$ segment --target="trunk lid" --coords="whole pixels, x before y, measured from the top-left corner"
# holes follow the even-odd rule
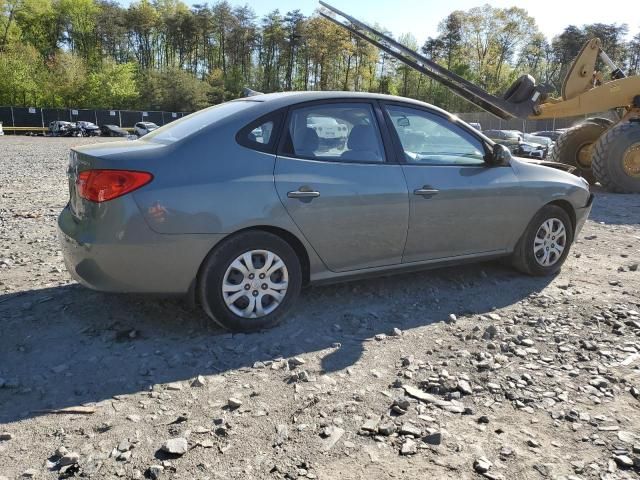
[[[154,161],[158,159],[160,153],[169,147],[162,144],[147,142],[140,140],[134,141],[120,141],[81,146],[71,149],[69,156],[69,163],[67,173],[69,188],[69,204],[70,210],[74,217],[79,220],[96,215],[101,205],[89,201],[81,197],[78,193],[78,177],[80,173],[86,170],[100,169],[115,170],[121,169],[153,172]]]

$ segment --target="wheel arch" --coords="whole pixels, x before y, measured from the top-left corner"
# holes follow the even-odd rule
[[[558,199],[553,201],[546,204],[547,205],[554,205],[559,207],[563,209],[568,215],[571,221],[572,225],[572,230],[575,236],[576,223],[577,222],[575,210],[572,204],[568,200],[562,199]]]
[[[205,264],[210,255],[217,249],[222,242],[231,239],[240,234],[253,231],[264,232],[270,233],[280,238],[289,244],[294,250],[300,261],[302,273],[302,283],[304,287],[310,284],[310,259],[307,251],[304,245],[297,236],[285,229],[278,227],[267,225],[255,225],[238,230],[230,234],[211,248],[200,264],[196,277],[193,281],[189,290],[189,299],[191,304],[197,302],[197,287]]]

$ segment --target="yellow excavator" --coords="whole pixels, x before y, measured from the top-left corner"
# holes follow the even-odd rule
[[[597,38],[589,40],[584,46],[570,68],[563,83],[560,99],[549,96],[550,87],[536,83],[535,79],[529,75],[522,76],[500,97],[492,95],[476,85],[401,44],[379,31],[321,0],[321,16],[368,42],[412,68],[441,83],[468,101],[502,119],[518,118],[523,119],[549,119],[591,115],[611,111],[618,121],[597,117],[589,118],[564,132],[558,139],[549,160],[573,166],[574,172],[592,183],[598,182],[608,191],[620,193],[640,193],[640,76],[625,76],[602,49],[602,41]],[[605,79],[603,73],[595,70],[598,58],[612,70],[611,79]]]

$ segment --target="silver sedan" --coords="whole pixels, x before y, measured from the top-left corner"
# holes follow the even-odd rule
[[[71,150],[68,174],[71,200],[59,217],[59,233],[67,268],[74,278],[88,287],[102,291],[192,295],[214,321],[227,328],[246,331],[270,327],[283,318],[305,285],[507,256],[518,270],[533,275],[552,275],[559,270],[590,211],[592,198],[585,181],[542,162],[512,158],[508,150],[443,110],[418,101],[391,96],[335,92],[307,92],[251,96],[206,109],[155,130],[139,140],[83,146]]]

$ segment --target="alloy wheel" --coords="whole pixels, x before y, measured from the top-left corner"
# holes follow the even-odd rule
[[[534,241],[533,250],[536,261],[543,267],[550,267],[559,261],[567,245],[567,233],[563,222],[557,218],[551,218],[544,221],[537,231]]]
[[[222,284],[222,294],[226,305],[234,314],[243,318],[258,318],[268,315],[277,309],[286,296],[289,278],[287,266],[279,256],[269,250],[251,250],[237,257],[226,270]]]

